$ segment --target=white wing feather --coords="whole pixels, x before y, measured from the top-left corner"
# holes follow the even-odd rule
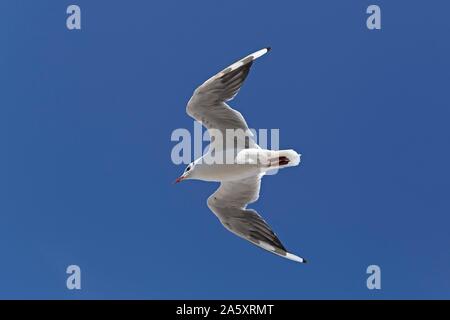
[[[271,228],[255,210],[247,209],[247,204],[254,202],[258,199],[259,195],[261,180],[261,175],[236,181],[222,182],[218,190],[209,197],[207,202],[208,206],[226,228],[233,233],[246,240],[268,251],[288,259],[305,264],[306,260],[293,254],[288,252]]]
[[[217,143],[219,138],[223,138],[220,141],[222,147],[216,149],[240,149],[240,146],[236,146],[235,139],[226,139],[226,129],[242,129],[238,131],[245,143],[243,147],[248,148],[259,148],[252,138],[253,136],[249,129],[247,124],[241,113],[230,107],[226,102],[233,99],[237,95],[249,72],[253,61],[268,52],[270,48],[264,48],[232,64],[206,81],[194,91],[194,93],[187,105],[187,113],[196,120],[202,123],[208,129],[212,143]]]

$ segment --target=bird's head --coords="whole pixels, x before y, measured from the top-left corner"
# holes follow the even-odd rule
[[[193,162],[191,162],[186,168],[181,176],[176,179],[175,182],[176,183],[178,183],[182,181],[187,179],[192,178],[193,172],[194,174],[195,167],[195,163]]]

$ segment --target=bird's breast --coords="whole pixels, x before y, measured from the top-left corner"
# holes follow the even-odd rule
[[[201,180],[208,181],[219,181],[217,182],[226,181],[237,180],[246,178],[257,175],[261,172],[257,165],[247,164],[197,164],[196,169],[197,173],[196,178]]]

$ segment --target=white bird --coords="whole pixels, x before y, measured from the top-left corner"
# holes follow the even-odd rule
[[[256,143],[241,113],[231,108],[226,102],[233,99],[240,89],[249,72],[254,60],[266,54],[271,48],[265,48],[247,56],[228,67],[209,79],[196,89],[187,105],[187,113],[196,120],[202,123],[208,130],[211,140],[208,151],[200,158],[189,164],[176,182],[188,179],[195,179],[220,182],[220,187],[207,199],[207,205],[229,231],[272,253],[297,262],[306,263],[305,259],[288,252],[271,228],[255,210],[247,209],[247,205],[258,200],[262,176],[268,171],[298,165],[300,161],[300,155],[292,150],[271,151],[260,148]]]

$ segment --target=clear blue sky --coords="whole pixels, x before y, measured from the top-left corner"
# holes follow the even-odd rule
[[[263,1],[25,1],[7,0],[0,3],[0,254],[0,298],[450,298],[450,174],[449,84],[450,77],[449,4],[443,1]],[[254,64],[251,74],[233,105],[243,113],[252,128],[280,128],[280,148],[294,148],[304,155],[302,165],[263,179],[261,199],[253,205],[273,227],[287,248],[308,258],[310,263],[303,266],[267,253],[227,232],[206,206],[206,199],[216,188],[217,184],[192,181],[175,186],[171,184],[184,168],[171,163],[171,131],[177,128],[193,128],[192,120],[185,114],[185,105],[195,87],[234,60],[269,44],[273,50]],[[66,290],[66,266],[77,263],[82,269],[82,291]],[[74,2],[82,9],[82,31],[66,30],[66,7]],[[369,31],[365,25],[367,5],[378,4],[382,10],[382,31]],[[366,287],[366,268],[375,263],[382,269],[382,291],[369,291]]]

